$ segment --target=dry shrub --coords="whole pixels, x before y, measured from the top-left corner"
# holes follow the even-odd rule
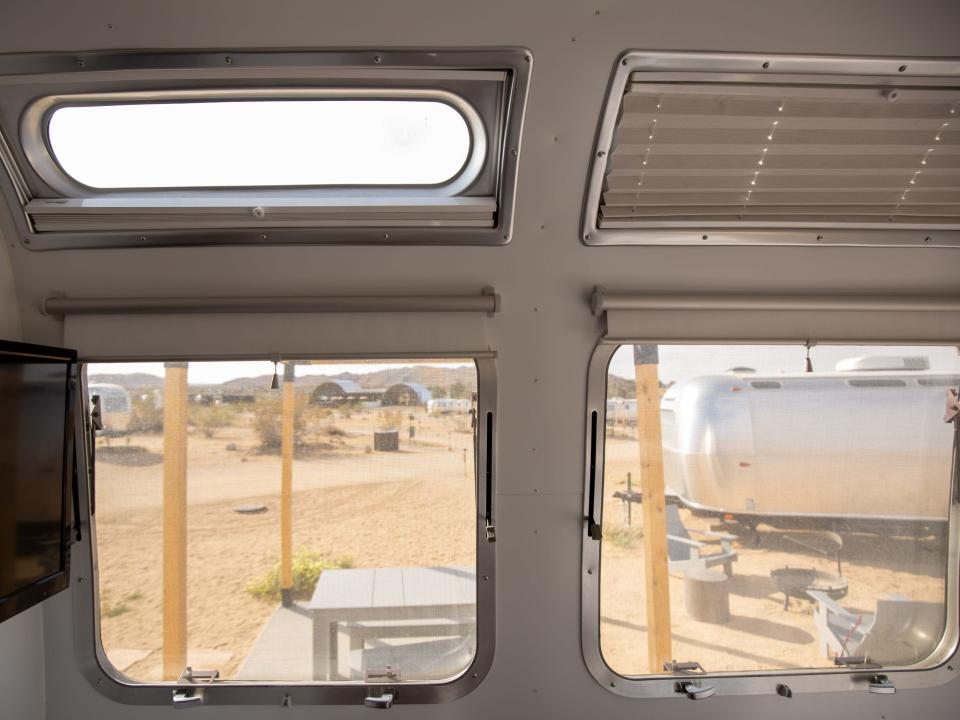
[[[213,438],[220,429],[229,426],[234,425],[238,414],[238,408],[230,406],[211,404],[212,405],[192,404],[189,408],[189,424],[199,429],[203,436],[208,439]]]
[[[151,395],[135,396],[131,398],[131,413],[128,428],[128,432],[141,434],[158,433],[163,432],[163,408],[157,404],[155,397]]]
[[[383,429],[398,429],[402,427],[404,419],[404,413],[399,410],[389,410],[381,413],[381,420],[383,425]]]
[[[260,441],[260,450],[266,452],[279,451],[282,440],[282,425],[281,421],[282,397],[280,389],[262,394],[256,400],[254,408],[254,428]],[[296,442],[297,431],[301,426],[295,412],[294,425],[294,434]]]

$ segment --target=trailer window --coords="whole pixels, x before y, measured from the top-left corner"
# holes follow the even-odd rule
[[[470,131],[461,113],[448,103],[425,100],[342,99],[163,102],[116,104],[81,104],[58,107],[50,114],[47,129],[52,154],[66,173],[78,183],[96,189],[340,186],[423,186],[445,184],[457,175],[467,160],[471,144]]]
[[[88,390],[107,385],[130,399],[128,405],[103,405],[103,428],[96,436],[95,546],[97,562],[97,623],[104,656],[117,675],[143,684],[177,680],[185,668],[218,670],[220,679],[243,682],[412,684],[454,680],[472,665],[479,647],[491,642],[492,625],[478,614],[478,563],[487,549],[478,547],[484,490],[477,488],[478,436],[485,445],[488,422],[476,423],[479,366],[471,359],[282,362],[275,377],[272,362],[98,363],[86,366]],[[434,411],[437,398],[454,401]]]
[[[948,564],[954,427],[943,420],[946,388],[956,386],[960,357],[954,347],[813,346],[812,350],[791,346],[621,346],[612,354],[607,371],[607,415],[598,464],[603,489],[593,496],[600,505],[599,645],[603,661],[618,676],[635,677],[662,673],[671,661],[697,662],[708,672],[798,671],[875,663],[882,667],[930,666],[942,659],[935,653],[945,634],[948,602],[955,602],[956,578]],[[633,414],[610,412],[630,400],[639,401]]]

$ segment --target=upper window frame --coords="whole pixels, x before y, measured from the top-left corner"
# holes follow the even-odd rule
[[[422,246],[505,245],[512,239],[522,129],[533,59],[531,52],[521,46],[462,50],[402,50],[190,52],[96,51],[78,53],[12,54],[0,56],[0,161],[7,173],[0,173],[0,188],[11,208],[23,248],[35,250],[200,246],[324,245],[383,245]],[[239,188],[92,189],[73,181],[59,168],[46,143],[44,117],[56,103],[139,99],[160,101],[178,96],[259,99],[308,95],[384,99],[403,96],[430,99],[450,105],[463,117],[471,137],[470,156],[458,176],[437,186],[338,186]]]
[[[960,228],[918,228],[861,227],[856,224],[805,223],[793,227],[788,223],[771,222],[768,227],[758,227],[756,223],[741,227],[715,226],[708,222],[685,222],[683,227],[657,227],[651,222],[648,227],[626,228],[601,228],[598,220],[609,154],[612,150],[624,93],[634,72],[647,74],[649,81],[717,82],[732,83],[810,83],[820,85],[849,82],[869,83],[876,86],[907,87],[914,85],[960,87],[960,68],[955,59],[937,59],[722,53],[666,52],[630,50],[620,55],[615,64],[601,111],[587,176],[579,238],[587,246],[624,245],[718,245],[952,247],[960,246]]]
[[[397,704],[426,704],[451,702],[475,690],[484,680],[494,660],[496,632],[496,548],[494,531],[497,484],[497,377],[496,354],[488,351],[439,353],[446,359],[473,360],[477,373],[477,441],[475,494],[476,500],[477,648],[470,666],[452,680],[390,684],[355,681],[244,681],[226,680],[203,686],[203,705],[364,705],[365,698],[392,690]],[[74,653],[81,673],[95,690],[112,701],[139,706],[173,705],[173,692],[182,686],[170,681],[146,683],[132,680],[116,670],[107,657],[100,639],[97,578],[96,517],[91,511],[91,481],[78,483],[81,539],[74,543],[70,571],[74,590],[71,594]],[[434,359],[438,353],[295,354],[286,359],[346,362],[374,357],[393,360]],[[84,441],[76,444],[79,477],[91,477],[88,451],[89,417],[86,412],[74,414],[75,433]],[[81,379],[80,407],[90,407],[86,366],[98,362],[116,362],[118,357],[80,357],[78,374]],[[176,358],[177,361],[276,360],[277,356],[265,357],[256,353]],[[158,360],[152,356],[135,359],[142,362]]]
[[[630,677],[619,674],[608,665],[600,649],[600,605],[601,541],[590,536],[593,523],[602,527],[607,386],[609,364],[618,348],[623,344],[723,345],[727,344],[802,345],[804,341],[765,337],[761,334],[745,332],[742,337],[723,341],[714,337],[601,339],[591,357],[588,370],[585,422],[584,485],[581,570],[581,645],[584,661],[592,677],[608,691],[629,698],[653,698],[682,697],[678,682],[685,679],[705,682],[716,689],[716,695],[755,695],[778,694],[780,684],[788,684],[791,693],[866,692],[871,678],[879,672],[888,677],[898,689],[930,688],[955,680],[960,656],[960,627],[957,622],[960,603],[960,568],[957,564],[960,541],[957,531],[950,533],[947,575],[947,604],[945,632],[931,658],[919,666],[903,668],[863,669],[855,668],[711,672],[702,675],[688,676],[662,674]],[[954,487],[949,512],[949,527],[960,526],[960,504]],[[849,340],[843,341],[832,338],[817,342],[823,345],[875,345],[882,341]],[[895,338],[882,340],[883,345],[916,344],[915,340]],[[927,344],[958,344],[954,341],[925,340]]]

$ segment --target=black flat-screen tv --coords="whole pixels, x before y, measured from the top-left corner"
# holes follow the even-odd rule
[[[74,461],[73,423],[76,353],[65,349],[0,341],[0,623],[68,587],[70,533],[73,520],[72,508]]]

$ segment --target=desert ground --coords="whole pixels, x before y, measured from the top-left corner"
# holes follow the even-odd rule
[[[709,671],[739,671],[833,667],[833,660],[824,654],[813,619],[814,603],[793,598],[785,611],[783,598],[769,572],[782,567],[813,568],[836,574],[836,556],[825,556],[791,541],[790,537],[804,540],[804,532],[783,532],[761,525],[755,536],[745,533],[732,544],[738,555],[729,584],[730,622],[720,625],[691,620],[685,609],[683,575],[671,572],[669,584],[673,657],[679,661],[698,661]],[[636,491],[639,460],[635,427],[624,426],[608,432],[605,447],[604,540],[601,551],[601,650],[608,666],[625,676],[648,674],[644,557],[640,505],[634,505],[632,523],[627,529],[622,501],[613,497],[613,492],[627,490],[627,473],[631,471]],[[838,604],[857,613],[875,613],[877,599],[895,595],[921,601],[944,603],[946,560],[944,541],[932,535],[922,537],[853,532],[843,534],[842,571],[849,584],[849,593]],[[718,521],[694,516],[683,508],[679,511],[686,527],[707,530]]]
[[[359,567],[472,565],[475,559],[475,494],[469,415],[428,415],[423,408],[326,409],[304,434],[293,476],[294,551],[319,553],[326,561]],[[250,410],[236,410],[227,423],[216,427],[191,426],[188,441],[188,664],[219,668],[223,678],[234,677],[278,603],[256,597],[247,589],[277,567],[280,543],[279,510],[280,453],[263,449]],[[137,433],[98,440],[96,522],[102,641],[108,658],[122,673],[141,681],[161,680],[162,618],[162,433]],[[685,614],[683,576],[670,578],[672,653],[677,660],[695,660],[711,671],[825,667],[833,664],[823,651],[814,626],[811,603],[793,600],[787,610],[769,572],[785,566],[836,570],[835,560],[789,542],[783,533],[761,526],[756,536],[739,538],[729,598],[732,619],[722,626],[694,621]],[[608,435],[606,446],[604,533],[601,569],[601,649],[609,666],[623,675],[648,674],[643,539],[640,506],[633,507],[633,523],[626,528],[621,503],[612,493],[626,489],[627,472],[638,478],[636,429],[625,425]],[[878,598],[894,594],[917,600],[944,601],[946,557],[940,539],[858,533],[844,535],[843,574],[851,589],[842,606],[872,613]],[[400,452],[373,452],[372,433],[388,425],[401,428]],[[680,512],[688,528],[709,528],[711,521]],[[235,510],[246,505],[265,505],[264,512],[243,515]],[[409,425],[416,427],[416,438],[408,438]]]
[[[423,408],[387,408],[364,410],[332,410],[309,437],[305,457],[295,459],[293,475],[293,553],[314,552],[331,562],[367,567],[472,565],[475,557],[475,507],[472,433],[468,414],[428,416]],[[280,553],[279,487],[280,453],[263,451],[250,419],[240,412],[233,425],[217,429],[211,438],[193,427],[188,434],[188,663],[198,667],[216,667],[226,679],[235,674],[277,605],[251,595],[247,588],[275,569]],[[162,618],[162,433],[98,439],[96,528],[101,609],[101,637],[108,659],[124,674],[142,681],[161,680]],[[372,452],[372,431],[391,425],[401,426],[400,452]],[[264,505],[265,512],[243,515],[235,510],[243,505]],[[415,439],[408,438],[409,414],[414,415]]]

